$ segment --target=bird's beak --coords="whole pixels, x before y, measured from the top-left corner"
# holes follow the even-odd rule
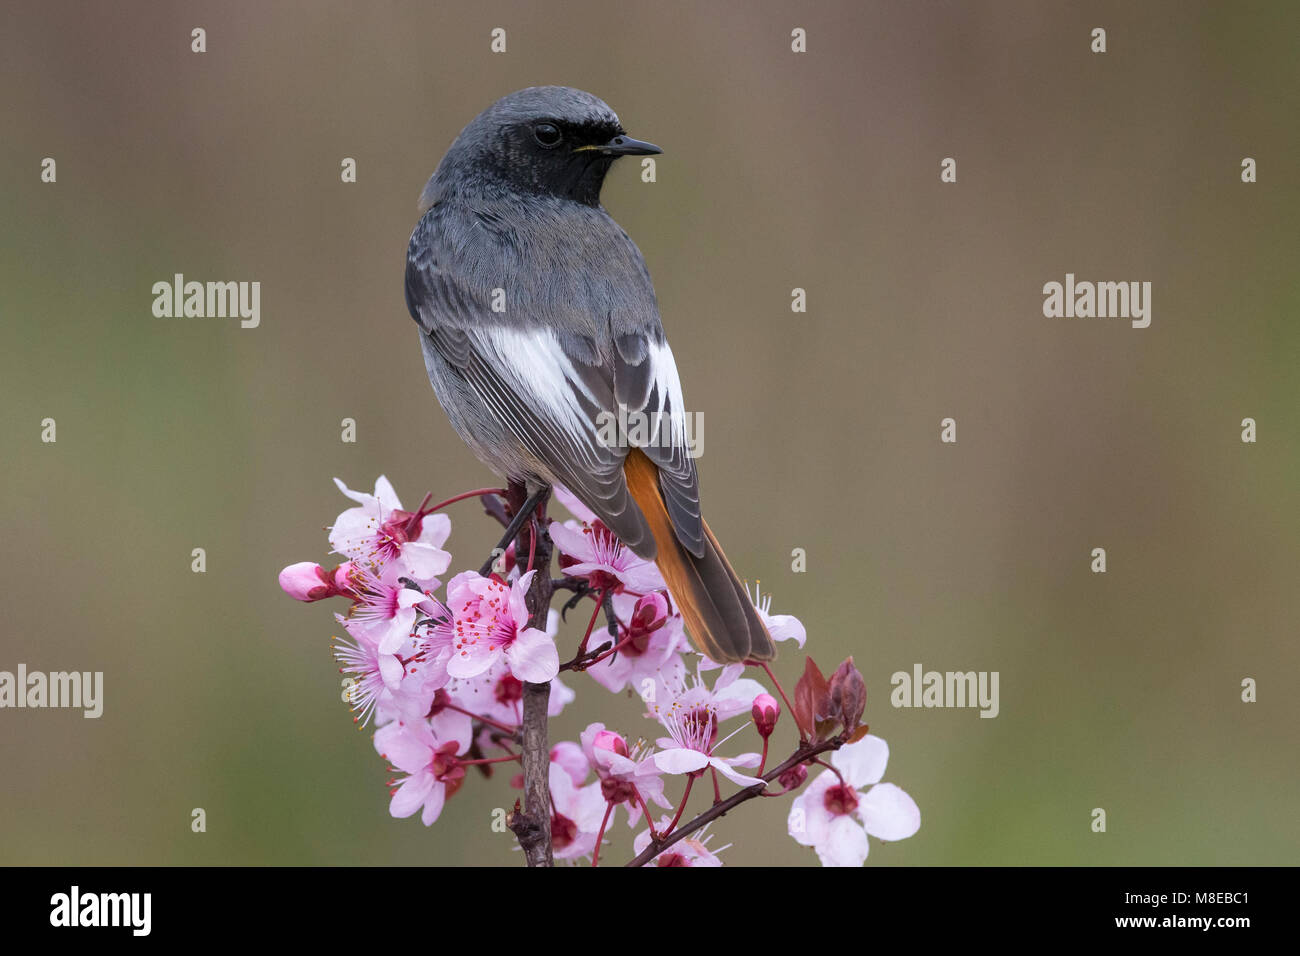
[[[633,155],[653,155],[662,153],[662,149],[651,143],[640,141],[624,135],[619,135],[614,137],[605,144],[580,146],[576,148],[574,152],[587,151],[596,151],[604,155],[614,156]]]

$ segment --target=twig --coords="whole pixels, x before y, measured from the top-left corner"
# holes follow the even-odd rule
[[[495,519],[505,528],[509,523],[509,517],[506,512],[504,504],[498,496],[494,495],[487,495],[482,498],[482,503],[485,513],[489,516]]]
[[[486,576],[491,572],[499,551],[503,553],[518,534],[519,540],[516,544],[516,554],[520,553],[521,547],[520,543],[527,537],[532,538],[531,534],[525,535],[520,532],[528,523],[535,509],[542,505],[549,494],[549,490],[545,488],[536,492],[523,502],[510,502],[517,507],[514,516],[492,553],[481,567],[479,572],[480,576]],[[510,498],[515,497],[514,493],[516,488],[520,489],[518,497],[522,497],[522,487],[512,482],[509,493]],[[549,552],[546,577],[549,587]],[[549,603],[549,592],[547,598]]]
[[[738,792],[729,798],[713,806],[660,840],[654,840],[639,854],[625,865],[629,867],[640,867],[653,859],[667,848],[713,820],[724,815],[738,805],[761,795],[765,786],[756,784]],[[788,770],[826,751],[839,749],[843,742],[838,736],[814,745],[801,744],[794,754],[781,765],[761,777],[766,783],[776,779]]]
[[[549,781],[548,710],[551,684],[524,682],[522,712],[522,759],[524,782],[524,804],[521,809],[517,800],[514,812],[507,816],[506,824],[516,835],[529,867],[553,867]],[[516,555],[527,549],[534,553],[536,570],[525,600],[530,614],[528,626],[545,629],[552,596],[551,562],[553,547],[543,521],[530,522],[533,512],[542,513],[550,489],[543,489],[524,500],[524,487],[512,481],[508,493],[509,503],[517,508],[509,535],[503,538],[499,548],[504,548],[517,532]]]

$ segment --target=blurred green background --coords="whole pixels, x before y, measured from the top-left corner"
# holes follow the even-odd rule
[[[490,483],[435,404],[403,300],[401,272],[418,194],[453,136],[494,98],[529,84],[574,84],[607,99],[633,134],[664,146],[653,185],[626,161],[609,176],[604,203],[646,254],[691,409],[705,413],[704,505],[734,564],[807,625],[810,651],[827,670],[852,653],[869,683],[868,722],[893,748],[887,776],[917,799],[924,822],[915,838],[873,848],[869,864],[1284,864],[1299,858],[1298,442],[1297,9],[1293,3],[349,3],[97,4],[7,4],[0,36],[0,304],[1,576],[8,590],[0,631],[0,669],[104,671],[104,717],[68,711],[0,711],[0,862],[48,864],[517,864],[511,835],[490,832],[490,810],[514,800],[503,775],[466,786],[433,829],[388,817],[385,768],[340,701],[329,606],[295,604],[275,586],[282,565],[326,558],[325,526],[346,504],[329,479],[364,488],[386,472],[407,505]],[[151,284],[179,271],[196,280],[260,280],[262,324],[153,318]],[[927,669],[1000,671],[1001,714],[891,708],[889,675],[919,662]],[[1041,286],[1070,272],[1083,279],[1152,281],[1153,324],[1043,317]],[[783,830],[787,800],[755,801],[714,826],[730,864],[816,864]],[[653,736],[637,705],[575,678],[579,699],[553,726],[553,739],[572,738],[592,719]],[[471,503],[451,508],[457,567],[478,565],[495,529]],[[776,668],[791,687],[802,658],[787,648]],[[626,860],[632,837],[620,823],[608,861]],[[1089,573],[1091,548],[1107,548],[1109,573]],[[958,183],[940,184],[939,161],[957,158]],[[958,444],[940,444],[939,421],[957,419]],[[1088,51],[1094,26],[1108,29],[1108,53]],[[1259,183],[1239,182],[1244,156],[1258,160]],[[358,160],[358,183],[340,183],[342,157]],[[492,28],[507,29],[508,53],[489,53]],[[1242,678],[1259,680],[1259,702],[1240,702]],[[791,314],[791,288],[807,289],[808,313]],[[206,28],[208,53],[190,53],[192,27]],[[1107,809],[1108,833],[1090,832],[1091,808]],[[807,29],[808,53],[789,52],[793,27]],[[1245,416],[1259,421],[1257,445],[1238,438]],[[40,443],[42,418],[57,419],[57,444]],[[45,156],[57,159],[57,184],[39,182]],[[342,418],[357,419],[358,442],[340,442]],[[207,549],[207,573],[190,572],[193,547]],[[808,573],[790,572],[794,547],[807,549]],[[193,807],[207,810],[207,833],[190,832]]]

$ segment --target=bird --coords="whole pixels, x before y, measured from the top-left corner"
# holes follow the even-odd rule
[[[697,468],[686,442],[684,397],[675,361],[664,332],[650,275],[639,248],[602,206],[599,195],[607,173],[618,157],[659,155],[661,148],[628,136],[614,110],[592,93],[569,87],[539,85],[505,95],[471,120],[451,144],[423,191],[405,267],[405,304],[417,324],[429,382],[454,429],[483,463],[503,478],[523,484],[531,497],[558,484],[568,489],[635,555],[655,562],[696,648],[719,664],[776,658],[773,640],[701,512]],[[621,413],[659,424],[633,441],[627,428],[611,442],[608,424]]]

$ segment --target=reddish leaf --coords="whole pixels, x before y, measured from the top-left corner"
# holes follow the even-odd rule
[[[812,658],[806,658],[804,674],[800,677],[795,687],[793,707],[795,720],[805,738],[815,741],[820,739],[817,723],[827,717],[830,704],[828,684],[822,673]]]

